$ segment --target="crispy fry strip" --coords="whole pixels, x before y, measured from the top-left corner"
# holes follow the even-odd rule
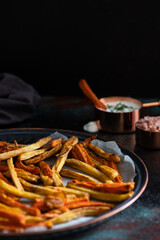
[[[18,157],[19,160],[22,161],[26,160],[41,154],[45,152],[47,150],[44,148],[40,149],[36,149],[38,150],[29,151],[24,153],[21,153]]]
[[[97,215],[99,214],[107,211],[111,209],[108,207],[102,206],[98,207],[94,206],[92,207],[84,207],[71,210],[59,215],[55,217],[45,221],[44,223],[47,227],[51,227],[55,224],[57,224],[70,221],[74,219],[79,218],[85,216],[92,216]]]
[[[39,174],[40,172],[40,168],[37,166],[32,165],[28,166],[27,166],[24,164],[22,162],[18,157],[15,161],[15,163],[16,167],[24,170],[29,172],[33,174]]]
[[[66,141],[61,150],[59,156],[56,161],[56,162],[53,167],[52,170],[53,171],[55,171],[60,172],[60,171],[62,168],[64,164],[66,159],[67,159],[68,155],[68,154],[74,145],[77,144],[78,140],[78,138],[74,136],[71,137]]]
[[[80,161],[76,159],[75,159],[71,158],[73,159],[68,159],[66,160],[66,164],[71,167],[75,168],[81,171],[91,175],[96,178],[102,182],[108,182],[112,183],[112,180],[107,177],[104,173],[95,168],[90,165]]]
[[[8,193],[10,193],[16,196],[30,199],[34,199],[39,197],[40,198],[45,196],[37,194],[31,192],[23,191],[20,190],[15,187],[8,184],[1,179],[0,180],[0,188],[1,188],[7,192]]]
[[[13,212],[6,210],[0,209],[0,214],[1,218],[5,218],[9,220],[9,221],[14,223],[15,224],[19,224],[21,226],[22,224],[22,227],[24,223],[25,225],[25,216],[22,214],[18,214],[20,213]]]
[[[15,169],[15,170],[17,174],[17,176],[22,178],[28,181],[34,182],[38,182],[37,181],[40,177],[37,175],[31,173],[22,169],[16,168]],[[4,173],[4,177],[5,176],[8,178],[12,177],[11,176],[9,171],[7,171]]]
[[[109,167],[109,166],[101,164],[101,163],[92,158],[92,160],[94,163],[97,169],[101,170],[101,171],[107,175],[110,179],[114,181],[117,176],[118,176],[118,172],[112,168]]]
[[[113,184],[107,183],[98,183],[88,182],[88,183],[84,181],[74,180],[71,181],[77,185],[82,186],[98,191],[102,192],[119,193],[126,193],[132,191],[134,188],[135,184],[134,182],[120,183],[111,183]]]
[[[60,142],[59,144],[55,146],[56,147],[49,149],[51,150],[46,151],[43,153],[29,160],[26,160],[25,163],[26,164],[28,165],[37,163],[46,159],[52,156],[53,156],[59,152],[60,148],[61,150],[62,145]]]
[[[103,201],[116,202],[120,202],[125,200],[132,196],[134,192],[130,191],[132,192],[125,193],[123,194],[111,193],[101,192],[90,189],[85,187],[79,186],[76,184],[72,182],[68,182],[67,185],[67,186],[81,191],[85,191],[89,193],[92,198]]]
[[[101,182],[96,179],[87,175],[83,174],[70,170],[66,169],[62,169],[60,173],[61,175],[66,177],[76,179],[81,181],[92,182],[100,183]]]
[[[77,156],[77,159],[81,160],[81,161],[91,165],[92,166],[94,166],[94,164],[91,158],[81,143],[77,144],[73,147],[73,148]]]
[[[46,186],[50,185],[48,186],[53,185],[54,185],[54,181],[53,178],[49,177],[50,176],[44,175],[44,174],[41,170],[40,173],[40,177],[44,185]]]
[[[120,158],[115,154],[109,153],[104,152],[103,150],[96,146],[90,143],[87,145],[87,146],[92,150],[99,156],[104,158],[109,161],[112,160],[117,163],[118,162],[120,162]]]
[[[55,195],[59,196],[61,193],[61,191],[56,189],[51,189],[47,187],[35,185],[36,184],[32,184],[28,182],[23,179],[20,178],[20,180],[25,190],[30,191],[28,192],[32,192],[42,195]]]
[[[48,188],[59,190],[65,193],[66,194],[73,194],[77,196],[89,196],[89,193],[88,193],[74,189],[69,188],[65,187],[56,187],[48,186]]]
[[[53,173],[53,171],[52,171],[47,163],[43,161],[42,160],[39,164],[40,169],[41,169],[45,176],[46,175],[50,177],[52,177]]]
[[[46,144],[48,142],[52,140],[52,138],[53,137],[49,136],[48,137],[40,139],[40,140],[34,143],[24,147],[11,151],[2,153],[0,155],[0,161],[5,160],[12,157],[18,156],[19,154],[34,150],[39,148]]]
[[[22,210],[30,215],[36,216],[40,216],[41,213],[40,212],[38,208],[28,206],[21,203],[8,196],[4,193],[0,193],[0,202],[1,202],[9,206],[18,208]]]
[[[13,182],[17,188],[21,191],[23,191],[24,190],[20,182],[18,176],[17,178],[17,174],[14,168],[13,160],[12,156],[11,158],[7,160],[7,162],[10,174]]]

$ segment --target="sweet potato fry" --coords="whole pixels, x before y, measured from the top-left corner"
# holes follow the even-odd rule
[[[1,202],[9,206],[19,208],[25,212],[26,213],[30,215],[36,216],[40,216],[40,210],[37,208],[28,206],[19,202],[8,196],[4,193],[0,193],[0,202]]]
[[[66,164],[71,167],[75,168],[81,171],[91,175],[92,176],[96,178],[102,182],[108,182],[112,183],[112,180],[109,178],[102,172],[88,164],[87,164],[76,159],[75,159],[71,158],[73,159],[68,159],[66,160]]]
[[[0,179],[1,179],[7,183],[10,184],[7,178],[0,172]]]
[[[96,146],[90,143],[87,145],[87,146],[99,156],[104,158],[109,161],[112,160],[117,163],[120,162],[120,159],[116,154],[104,152],[103,150]]]
[[[6,219],[10,222],[13,222],[15,224],[19,224],[17,225],[23,226],[25,223],[25,216],[22,214],[17,213],[6,210],[0,209],[0,214],[1,218],[5,218]]]
[[[48,177],[52,177],[53,173],[53,171],[52,171],[47,163],[43,161],[41,161],[40,163],[39,161],[39,166],[42,171],[44,174],[45,175],[50,176]]]
[[[53,148],[59,144],[62,143],[62,139],[60,137],[59,139],[55,139],[50,142],[49,145],[52,149]]]
[[[77,144],[73,147],[73,148],[77,156],[77,160],[78,158],[79,160],[88,164],[92,166],[94,166],[94,164],[91,158],[81,143]]]
[[[85,187],[80,186],[72,182],[68,182],[67,184],[67,188],[68,187],[72,188],[89,193],[91,197],[92,198],[103,201],[116,202],[120,202],[125,200],[132,196],[134,192],[129,192],[121,194],[115,193],[109,193],[96,191]]]
[[[85,139],[82,144],[84,147],[88,145],[88,143],[89,143],[97,137],[97,133],[96,135],[92,135],[91,137]]]
[[[107,108],[107,106],[97,98],[97,97],[93,92],[88,84],[85,79],[81,79],[79,82],[79,86],[83,92],[94,104],[96,106],[104,110],[108,109]]]
[[[120,183],[111,183],[113,184],[107,183],[98,183],[88,182],[88,183],[84,181],[74,180],[71,181],[74,183],[76,183],[76,185],[82,186],[98,191],[102,192],[119,193],[126,193],[132,191],[134,188],[135,184],[134,182]]]
[[[17,158],[15,161],[15,165],[16,167],[24,170],[29,172],[33,174],[39,174],[40,172],[40,168],[37,166],[32,165],[28,166],[27,166],[21,162],[23,161],[20,160],[20,158]]]

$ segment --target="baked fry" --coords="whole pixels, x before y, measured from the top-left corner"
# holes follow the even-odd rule
[[[16,196],[30,199],[34,199],[39,197],[40,198],[45,196],[37,194],[31,192],[23,191],[20,190],[15,187],[10,185],[11,184],[8,184],[1,179],[0,180],[0,188],[1,188],[7,192],[8,193],[12,194]]]
[[[45,226],[50,227],[51,227],[55,224],[57,224],[67,222],[72,220],[78,218],[85,216],[92,216],[99,215],[99,214],[107,211],[111,209],[110,208],[105,206],[93,206],[89,207],[84,207],[76,209],[71,210],[59,215],[44,222]]]
[[[107,183],[98,183],[88,182],[76,180],[73,180],[71,181],[77,185],[82,186],[98,191],[102,192],[119,193],[126,193],[132,191],[134,188],[135,184],[134,182],[120,183],[111,183],[113,184]]]
[[[26,160],[25,163],[26,164],[28,165],[37,163],[46,159],[57,154],[61,148],[62,146],[62,145],[60,142],[59,144],[55,146],[56,147],[49,149],[51,150],[46,151],[43,153],[29,160]]]
[[[53,139],[51,138],[53,137],[49,136],[45,138],[43,138],[34,143],[24,147],[16,149],[17,150],[13,150],[8,152],[0,153],[0,161],[5,160],[9,158],[17,156],[22,153],[23,153],[37,149],[41,147]]]
[[[103,150],[98,147],[94,145],[89,143],[87,146],[88,147],[93,151],[99,156],[104,158],[109,161],[112,160],[117,163],[120,162],[120,157],[119,159],[118,155],[110,153],[107,153],[103,151]]]
[[[94,166],[94,164],[91,158],[81,143],[77,144],[73,147],[73,149],[76,154],[76,158],[83,162],[84,162],[92,166]]]
[[[42,181],[45,186],[52,185],[54,184],[53,178],[49,177],[50,176],[44,175],[44,174],[41,170],[40,172],[40,177]]]
[[[102,182],[108,182],[112,183],[113,181],[109,178],[102,172],[88,164],[87,164],[76,159],[72,159],[74,158],[70,159],[67,159],[66,161],[66,165],[70,167],[75,168],[81,171],[91,175],[92,176],[96,178]]]
[[[95,182],[99,183],[101,182],[96,179],[87,175],[80,173],[70,170],[66,169],[62,169],[60,173],[61,175],[66,177],[76,179],[82,181],[91,182]]]
[[[96,191],[85,187],[79,186],[76,184],[72,182],[68,182],[67,184],[67,188],[68,187],[72,188],[89,193],[91,197],[92,198],[103,201],[114,202],[120,202],[125,200],[132,196],[134,192],[129,192],[121,194],[115,193],[109,193]]]
[[[45,175],[49,176],[47,177],[52,177],[53,173],[53,171],[52,171],[47,163],[43,161],[41,161],[40,163],[39,161],[39,166],[42,171],[44,174]]]
[[[44,195],[57,195],[57,196],[61,195],[61,191],[56,189],[52,189],[42,186],[37,186],[39,185],[32,184],[26,181],[25,180],[20,178],[20,182],[21,182],[25,190],[30,191],[28,192],[33,192],[37,194]]]
[[[8,159],[7,162],[10,174],[13,182],[17,188],[21,191],[23,191],[24,190],[20,182],[18,176],[17,178],[17,173],[14,168],[13,159],[12,157]]]
[[[23,163],[18,157],[15,161],[15,164],[17,168],[20,168],[29,172],[33,174],[39,174],[40,172],[40,168],[37,166],[32,165],[28,166],[27,166],[24,164]]]
[[[21,153],[18,157],[19,160],[22,161],[26,160],[41,154],[45,152],[47,150],[44,148],[40,149],[36,149],[38,150],[29,151],[24,153]]]
[[[15,169],[15,170],[17,174],[17,176],[22,178],[27,181],[32,182],[37,182],[40,177],[37,175],[31,173],[22,169],[16,168]],[[5,176],[8,178],[12,177],[11,176],[10,172],[8,171],[4,173],[4,177]]]
[[[63,146],[57,159],[55,164],[54,165],[52,169],[52,171],[55,171],[60,172],[60,171],[62,168],[65,162],[65,161],[67,158],[70,151],[75,144],[77,144],[78,140],[78,138],[74,136],[71,137],[67,140]]]

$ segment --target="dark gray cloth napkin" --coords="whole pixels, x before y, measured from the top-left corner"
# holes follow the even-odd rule
[[[30,85],[18,77],[8,73],[3,73],[1,74],[0,75],[0,126],[2,126],[6,125],[20,122],[28,118],[33,114],[35,110],[37,105],[41,98],[37,91]]]

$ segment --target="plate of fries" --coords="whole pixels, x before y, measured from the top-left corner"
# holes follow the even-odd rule
[[[37,236],[40,238],[46,236],[58,236],[78,231],[92,227],[108,219],[128,207],[138,199],[146,188],[148,180],[148,172],[144,163],[137,155],[119,144],[113,143],[109,146],[111,150],[106,150],[109,144],[105,139],[99,138],[95,135],[91,135],[72,131],[52,129],[9,129],[0,131],[0,237],[4,236],[9,238],[13,236],[20,237],[27,239],[31,236]],[[132,178],[125,177],[125,173],[131,171]]]

